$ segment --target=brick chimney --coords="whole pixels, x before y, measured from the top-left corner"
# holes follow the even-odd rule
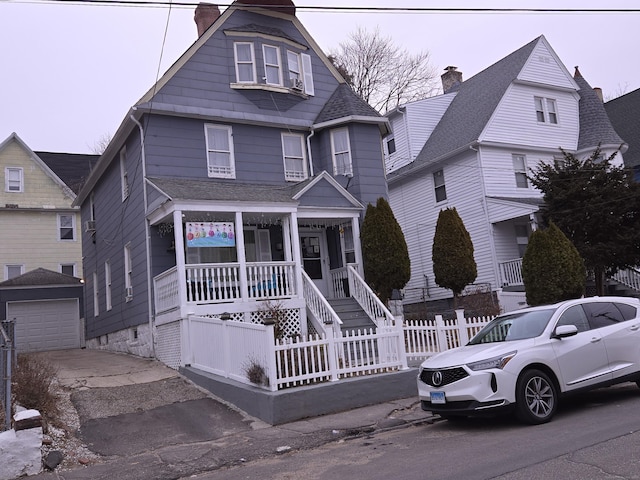
[[[234,4],[235,3],[239,4],[252,5],[258,5],[263,8],[267,9],[271,9],[275,11],[295,16],[296,10],[295,5],[292,0],[258,0],[260,1],[252,0],[235,0]]]
[[[195,10],[194,19],[197,26],[198,36],[199,37],[211,26],[220,15],[220,12],[218,6],[214,4],[204,3],[199,3]]]
[[[602,103],[603,101],[603,93],[601,88],[599,87],[593,87],[593,89],[600,100]]]
[[[453,66],[447,66],[445,69],[445,73],[441,75],[443,90],[445,94],[449,92],[452,88],[457,86],[462,83],[462,72],[457,71],[457,67]]]

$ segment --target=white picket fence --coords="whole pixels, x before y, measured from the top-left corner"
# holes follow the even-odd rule
[[[445,320],[439,315],[433,321],[416,320],[401,322],[397,321],[395,326],[378,328],[346,335],[335,335],[330,328],[326,334],[275,339],[273,325],[254,324],[208,317],[190,316],[187,323],[188,356],[186,363],[201,370],[248,384],[253,384],[272,391],[320,382],[337,381],[344,378],[382,373],[406,369],[408,360],[422,360],[440,351],[463,345],[492,318],[486,317],[464,319],[462,311],[458,311],[455,319]]]
[[[443,319],[442,315],[436,315],[434,320],[405,320],[404,326],[407,360],[421,360],[442,351],[464,345],[487,324],[495,317],[477,317],[465,318],[463,310],[457,310],[455,319]]]

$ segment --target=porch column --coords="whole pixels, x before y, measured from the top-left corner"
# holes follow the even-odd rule
[[[244,302],[248,301],[248,280],[246,266],[246,261],[245,244],[243,226],[243,218],[241,210],[240,211],[235,212],[235,230],[236,242],[237,258],[239,266],[239,270],[241,297]]]
[[[292,212],[289,218],[285,217],[283,224],[283,233],[286,251],[289,251],[295,266],[294,269],[294,276],[296,284],[296,290],[298,298],[304,299],[304,287],[302,277],[303,264],[301,258],[299,232],[299,227],[297,219],[297,213]],[[304,335],[308,334],[306,312],[306,308],[300,308],[300,333]]]
[[[186,266],[185,257],[185,247],[182,223],[182,210],[173,211],[173,219],[174,241],[175,247],[176,265],[178,280],[179,297],[180,301],[181,318],[185,318],[186,314],[185,310],[187,295]]]
[[[353,234],[355,259],[358,266],[358,272],[364,279],[364,270],[362,253],[361,246],[360,234],[359,225],[359,217],[353,217],[351,222],[352,224],[352,230]]]
[[[291,240],[292,236],[291,222],[289,217],[285,216],[282,223],[283,239],[283,248],[285,257],[284,260],[288,262],[292,261],[293,257],[291,246],[292,245]]]

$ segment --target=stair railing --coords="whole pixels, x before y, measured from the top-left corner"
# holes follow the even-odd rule
[[[640,292],[640,271],[634,268],[629,268],[620,270],[614,274],[611,278],[620,283],[632,289],[637,292]]]
[[[334,336],[341,337],[341,329],[342,321],[321,292],[306,273],[302,271],[304,297],[308,310],[311,314],[311,322],[319,333],[326,333],[327,329],[332,329]]]
[[[348,265],[349,288],[351,296],[355,299],[371,319],[375,323],[377,327],[393,327],[395,324],[395,317],[367,284],[354,267]]]

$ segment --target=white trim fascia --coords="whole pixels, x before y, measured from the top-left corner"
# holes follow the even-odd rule
[[[339,126],[348,123],[358,123],[377,124],[381,127],[381,131],[385,134],[384,132],[390,132],[390,123],[388,117],[377,117],[369,116],[352,115],[311,125],[313,129],[321,129]],[[382,126],[386,127],[383,130]]]
[[[232,37],[255,38],[259,38],[267,40],[286,44],[295,48],[302,50],[308,50],[307,46],[286,38],[259,32],[245,32],[238,30],[237,31],[223,30],[223,33],[227,36]]]
[[[516,144],[490,141],[477,141],[477,146],[494,148],[511,151],[520,151],[557,154],[561,153],[560,147],[567,152],[571,153],[575,152],[575,149],[562,147],[563,146],[555,147],[546,147],[531,145]]]
[[[348,207],[331,207],[319,209],[318,207],[299,207],[297,211],[298,219],[316,219],[329,218],[334,219],[355,218],[359,218],[361,210]]]

